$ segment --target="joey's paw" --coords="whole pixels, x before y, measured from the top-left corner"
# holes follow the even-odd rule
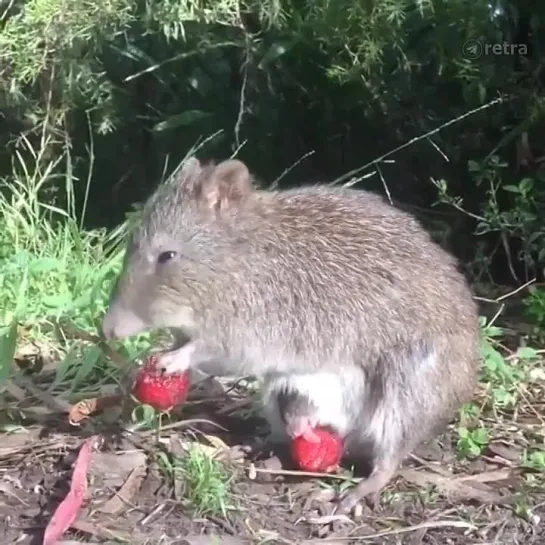
[[[314,431],[317,426],[317,419],[312,416],[291,416],[287,418],[286,431],[287,435],[291,438],[294,439],[298,437],[303,437],[308,441],[314,443],[319,443],[320,439]]]
[[[157,355],[157,367],[162,368],[167,376],[168,375],[183,372],[189,369],[189,362],[180,352],[176,350],[176,351],[161,353]]]

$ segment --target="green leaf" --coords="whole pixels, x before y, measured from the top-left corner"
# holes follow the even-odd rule
[[[469,433],[466,427],[459,427],[458,430],[458,434],[460,439],[464,439],[468,437]]]
[[[16,319],[14,318],[9,326],[4,327],[0,329],[0,384],[3,384],[8,378],[11,372],[13,361],[15,354],[17,342],[17,338],[18,324]]]
[[[521,192],[524,193],[528,193],[534,187],[534,183],[533,179],[529,178],[524,178],[524,179],[520,181],[519,186]]]
[[[53,271],[58,271],[62,264],[57,259],[53,258],[41,258],[31,263],[29,268],[31,273],[45,273]]]
[[[483,345],[483,354],[486,366],[491,372],[495,372],[503,368],[505,364],[503,356],[494,348],[488,344]]]
[[[520,347],[517,349],[516,356],[521,359],[535,359],[538,355],[537,351],[533,348],[527,346],[525,347]]]
[[[54,309],[62,309],[66,308],[70,300],[67,295],[56,294],[58,295],[44,296],[42,302],[47,308]]]
[[[503,335],[503,329],[499,327],[492,325],[485,327],[485,335],[489,337],[499,337]]]
[[[502,187],[503,190],[509,192],[519,194],[521,193],[521,191],[519,187],[514,185],[506,185]]]
[[[289,41],[277,42],[271,45],[263,56],[261,60],[258,65],[259,68],[262,69],[285,54],[294,46],[296,42],[292,40],[293,41]]]
[[[472,435],[474,441],[480,445],[485,445],[487,444],[489,440],[489,436],[488,432],[486,428],[480,428],[476,430],[475,430]]]
[[[48,390],[53,391],[59,384],[65,380],[68,375],[70,370],[78,365],[80,355],[79,351],[75,348],[71,348],[64,358],[59,362],[55,368],[55,377],[53,381]]]
[[[71,384],[70,390],[74,391],[85,381],[100,362],[102,358],[102,351],[96,346],[91,346],[85,353],[82,361]]]
[[[198,110],[189,110],[173,116],[166,120],[156,124],[152,130],[156,132],[173,129],[182,126],[186,126],[211,116],[211,113]]]
[[[476,161],[470,160],[468,162],[468,168],[469,172],[479,172],[481,169],[480,165]]]

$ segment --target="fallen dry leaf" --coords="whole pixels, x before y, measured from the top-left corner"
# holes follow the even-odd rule
[[[146,465],[146,454],[140,450],[132,450],[127,452],[113,453],[101,452],[96,454],[93,460],[92,467],[92,472],[101,475],[101,478],[118,479],[118,484],[125,480],[129,473],[138,467]]]
[[[122,400],[122,395],[107,395],[99,398],[92,398],[83,400],[77,403],[70,408],[68,414],[68,420],[71,425],[77,426],[84,420],[90,417],[92,414],[120,404]]]
[[[204,454],[209,457],[214,457],[218,455],[219,451],[217,447],[203,444],[199,442],[195,441],[188,441],[180,440],[180,443],[184,451],[196,450],[200,450]]]
[[[420,487],[432,485],[436,486],[439,492],[447,497],[454,498],[458,500],[475,500],[485,504],[500,504],[509,503],[510,497],[500,495],[484,483],[479,483],[476,478],[473,484],[479,487],[472,486],[465,480],[453,478],[446,478],[436,473],[425,471],[409,469],[401,470],[399,475],[405,480]]]
[[[468,484],[475,483],[486,483],[500,481],[504,480],[509,478],[513,472],[508,468],[501,468],[503,469],[498,469],[470,475],[463,475],[452,478],[453,482],[467,482]]]
[[[511,462],[519,462],[522,453],[522,449],[516,447],[499,441],[494,441],[496,442],[491,442],[488,446],[488,451],[493,454]]]
[[[146,474],[146,468],[144,463],[143,465],[133,469],[118,492],[118,493],[113,496],[101,507],[97,510],[105,513],[114,515],[118,514],[124,510],[139,489]]]
[[[98,524],[83,520],[73,522],[72,527],[79,531],[102,539],[117,540],[113,542],[124,542],[134,544],[136,540],[136,537],[134,533],[130,534],[126,531],[122,530],[108,528]]]
[[[224,451],[224,452],[229,450],[229,446],[220,438],[212,435],[204,434],[204,438],[218,451]]]

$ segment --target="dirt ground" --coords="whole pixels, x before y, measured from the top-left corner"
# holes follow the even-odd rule
[[[228,545],[269,543],[386,544],[446,544],[532,545],[545,544],[545,530],[541,520],[545,515],[545,492],[538,487],[531,490],[519,466],[520,450],[513,441],[496,439],[485,454],[470,462],[457,460],[449,430],[436,440],[419,448],[400,470],[398,476],[383,493],[381,503],[373,510],[366,506],[350,517],[332,516],[334,490],[346,482],[343,470],[334,478],[311,478],[286,474],[289,464],[272,455],[253,460],[242,446],[258,437],[266,437],[266,425],[249,411],[249,402],[240,391],[217,400],[200,398],[195,393],[179,415],[174,415],[171,426],[163,422],[162,440],[159,447],[155,432],[123,433],[100,417],[89,418],[79,427],[68,425],[66,414],[45,414],[39,425],[35,422],[17,433],[3,435],[0,444],[0,544],[42,544],[45,526],[69,489],[74,461],[86,437],[98,434],[105,438],[93,457],[84,507],[65,538],[71,543],[113,543],[181,545]],[[185,497],[183,478],[171,479],[158,462],[158,453],[182,456],[195,441],[214,453],[232,479],[225,513],[199,515]]]

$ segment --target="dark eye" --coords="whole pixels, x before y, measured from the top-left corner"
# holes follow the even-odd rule
[[[174,258],[176,256],[176,252],[172,251],[165,251],[160,254],[157,259],[159,264],[163,264]]]

